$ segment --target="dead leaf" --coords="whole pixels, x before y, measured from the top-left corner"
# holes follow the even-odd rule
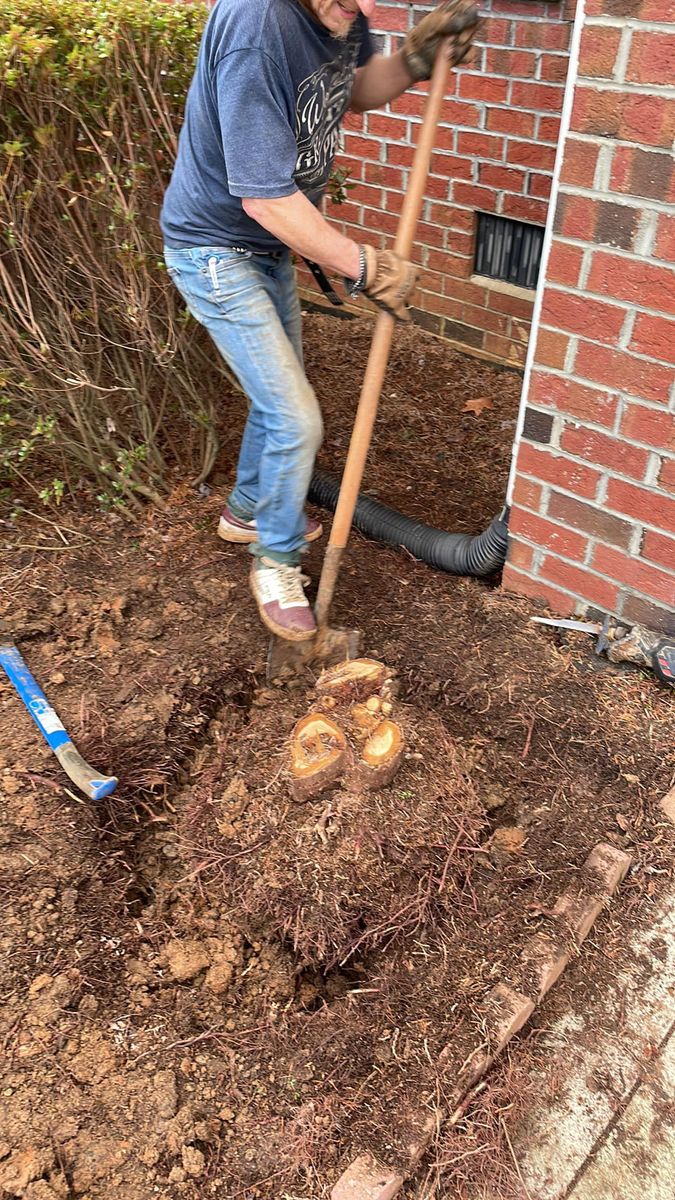
[[[474,413],[475,416],[479,416],[484,410],[493,407],[492,400],[488,397],[485,396],[474,399],[468,400],[465,404],[462,411]]]
[[[620,829],[625,833],[630,829],[630,823],[624,815],[620,814],[615,814],[615,819]]]

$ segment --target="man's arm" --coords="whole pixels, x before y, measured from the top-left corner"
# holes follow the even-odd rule
[[[403,51],[399,52],[391,56],[375,55],[369,59],[366,65],[356,70],[350,105],[351,110],[359,113],[379,108],[400,95],[412,85],[414,79],[406,66]]]
[[[341,233],[327,221],[302,192],[298,191],[287,197],[271,199],[244,198],[241,203],[247,215],[295,252],[348,279],[358,279],[360,270],[359,244]]]

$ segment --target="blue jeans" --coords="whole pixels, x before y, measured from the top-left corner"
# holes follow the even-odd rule
[[[170,277],[182,295],[190,312],[208,331],[223,359],[238,379],[251,404],[240,450],[235,486],[228,501],[236,516],[256,519],[259,541],[251,545],[252,554],[295,565],[304,546],[305,521],[304,506],[316,455],[323,436],[322,418],[316,397],[303,368],[301,315],[290,252],[262,255],[215,245],[176,250],[165,248],[165,259]]]

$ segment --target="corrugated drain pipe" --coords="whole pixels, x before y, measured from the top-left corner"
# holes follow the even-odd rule
[[[508,512],[506,507],[485,531],[477,535],[448,533],[407,517],[369,497],[359,495],[352,524],[363,534],[386,545],[405,548],[415,557],[438,569],[457,575],[481,577],[491,575],[504,565],[507,550]],[[331,475],[322,471],[314,471],[308,496],[312,502],[331,511],[335,510],[339,492],[339,482]]]

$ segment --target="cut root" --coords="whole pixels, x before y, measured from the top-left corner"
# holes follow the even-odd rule
[[[319,712],[313,712],[300,720],[293,731],[290,746],[290,760],[291,794],[296,801],[304,802],[333,786],[343,775],[349,763],[350,755],[345,736],[337,724],[329,717]]]
[[[401,727],[395,722],[386,718],[378,724],[368,738],[361,750],[360,755],[349,772],[347,781],[350,788],[373,790],[387,786],[392,781],[400,766],[404,755],[405,743]]]
[[[323,672],[316,684],[316,692],[318,696],[332,699],[334,703],[342,703],[367,702],[371,697],[387,695],[393,672],[383,664],[375,660],[363,658],[345,661],[330,669]]]

